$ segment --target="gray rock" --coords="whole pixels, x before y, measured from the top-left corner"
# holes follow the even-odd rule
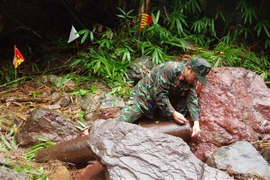
[[[100,106],[102,99],[103,93],[99,94],[95,94],[89,93],[84,96],[79,98],[79,100],[78,102],[82,109],[86,111],[84,117],[85,120],[88,121],[95,121],[95,119],[97,119],[96,111],[99,106]]]
[[[108,93],[104,95],[102,99],[102,101],[100,107],[101,109],[106,108],[116,107],[123,108],[125,105],[124,101],[120,98],[116,96],[113,96],[109,93]]]
[[[3,180],[26,180],[28,179],[26,173],[24,172],[16,172],[10,169],[1,168],[0,166],[0,179]]]
[[[265,160],[269,162],[267,163],[270,163],[270,147],[265,148],[262,152],[262,155]]]
[[[60,100],[59,98],[57,102],[55,102],[56,105],[60,105],[62,107],[66,107],[70,105],[72,103],[71,98],[68,94],[64,93],[65,94],[61,95]]]
[[[81,107],[82,109],[87,111],[88,112],[94,111],[99,107],[101,102],[101,98],[103,95],[103,93],[99,94],[96,94],[88,93],[84,96],[79,97],[78,102],[78,103]]]
[[[42,86],[45,85],[53,87],[55,89],[60,89],[58,88],[64,89],[66,85],[67,87],[71,86],[69,87],[73,87],[75,86],[75,82],[74,81],[63,77],[59,77],[55,75],[49,75],[47,76],[41,76],[41,77],[37,83],[38,86]]]
[[[138,58],[133,61],[129,67],[127,74],[129,79],[135,83],[133,84],[135,84],[147,74],[154,66],[154,64],[152,62],[152,57],[150,56],[143,56],[139,58]]]
[[[206,162],[209,166],[224,170],[230,169],[240,174],[250,174],[263,177],[267,179],[270,179],[270,168],[268,164],[265,160],[259,153],[249,142],[244,141],[240,141],[228,146],[224,146],[219,149],[210,156]]]
[[[63,115],[55,111],[43,108],[39,108],[34,110],[33,110],[24,125],[19,128],[17,133],[16,133],[15,137],[19,144],[23,146],[29,146],[38,143],[37,137],[42,137],[47,139],[48,140],[56,142],[60,142],[76,138],[80,133],[80,131],[76,128],[74,124]]]
[[[94,94],[88,93],[88,94],[80,99],[79,102],[83,110],[86,110],[85,115],[84,117],[86,121],[90,121],[93,122],[97,120],[98,119],[106,119],[115,118],[119,116],[120,114],[120,109],[125,106],[124,100],[118,97],[114,96],[113,97],[110,93],[106,93]]]
[[[109,174],[109,179],[191,179],[214,179],[218,180],[223,179],[233,179],[224,172],[210,167],[195,157],[190,150],[189,146],[180,138],[160,133],[154,133],[149,130],[134,124],[124,122],[108,120],[107,121],[101,120],[94,123],[92,129],[91,129],[88,143],[92,150],[100,159],[102,164],[106,166]]]

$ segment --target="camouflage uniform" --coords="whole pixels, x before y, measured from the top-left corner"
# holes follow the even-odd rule
[[[197,94],[195,89],[195,85],[191,84],[188,84],[185,80],[183,75],[186,64],[179,62],[167,62],[153,68],[151,72],[138,82],[131,93],[126,107],[122,109],[120,117],[116,120],[120,121],[133,122],[143,115],[152,118],[156,110],[160,109],[165,116],[172,118],[173,112],[177,111],[185,115],[188,111],[192,120],[195,121],[199,120],[199,110]]]

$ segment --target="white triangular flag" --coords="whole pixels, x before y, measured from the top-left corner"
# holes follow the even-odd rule
[[[73,41],[79,37],[79,35],[73,25],[72,25],[69,37],[68,43],[72,42]]]

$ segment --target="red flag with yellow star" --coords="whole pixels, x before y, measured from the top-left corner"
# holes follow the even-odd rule
[[[149,15],[145,13],[142,13],[141,18],[140,27],[139,31],[141,32],[143,28],[152,23],[153,21],[152,17]]]
[[[14,53],[13,64],[15,68],[16,69],[24,60],[24,58],[20,52],[16,47],[15,45],[14,47]]]

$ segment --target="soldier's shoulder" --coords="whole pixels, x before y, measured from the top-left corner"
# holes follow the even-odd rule
[[[168,62],[164,62],[163,65],[168,66],[174,67],[183,65],[183,63],[182,62],[172,61],[166,61]]]
[[[177,72],[182,71],[185,65],[183,62],[171,61],[167,62],[165,62],[167,63],[163,65],[165,65],[166,69],[170,69],[174,71],[175,72]]]

